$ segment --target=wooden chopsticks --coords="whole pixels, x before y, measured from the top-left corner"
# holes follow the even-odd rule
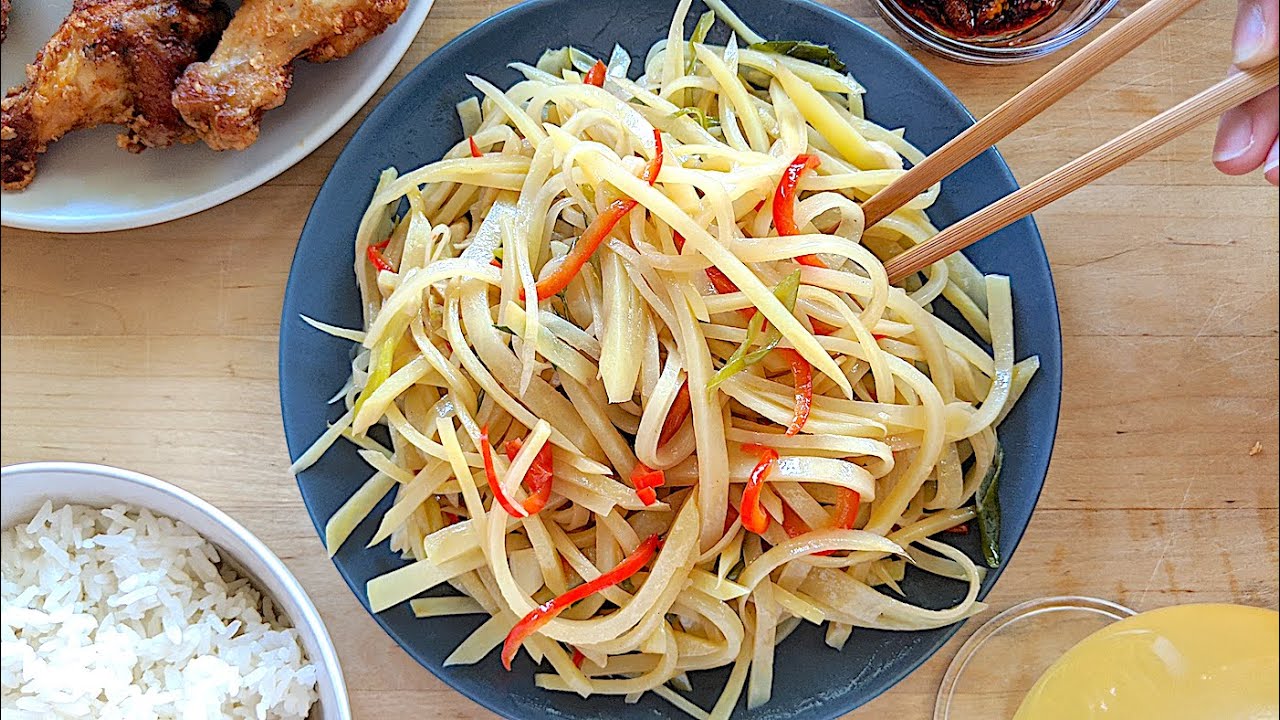
[[[1200,0],[1151,0],[1126,18],[1025,88],[928,157],[862,204],[868,228],[879,222],[917,195],[1001,140],[1106,67],[1138,46],[1196,4]]]
[[[1277,85],[1280,74],[1280,63],[1273,59],[1265,65],[1238,73],[1136,127],[945,229],[930,239],[889,260],[884,266],[891,282],[899,280],[934,263],[1106,174],[1170,140]],[[914,169],[902,177],[908,177]]]
[[[896,181],[882,189],[862,204],[866,227],[871,226],[996,143],[1106,67],[1135,48],[1201,0],[1151,0],[1138,10],[1018,93],[914,167]]]

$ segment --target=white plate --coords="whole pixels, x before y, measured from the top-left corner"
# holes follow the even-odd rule
[[[146,151],[135,155],[116,148],[115,138],[120,128],[111,125],[72,133],[52,145],[39,160],[35,180],[22,192],[4,192],[0,201],[0,221],[4,226],[62,233],[110,231],[142,227],[190,215],[215,206],[258,187],[304,158],[332,135],[362,107],[394,69],[425,20],[434,0],[412,0],[396,24],[346,58],[322,65],[299,62],[285,105],[264,114],[260,139],[245,151],[214,152],[202,143]],[[22,82],[24,69],[61,23],[72,4],[71,0],[17,0],[12,3],[7,37],[3,44],[0,77],[6,89]]]

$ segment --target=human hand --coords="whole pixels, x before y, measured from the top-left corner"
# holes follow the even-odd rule
[[[1279,89],[1273,88],[1266,93],[1224,113],[1220,120],[1213,153],[1213,162],[1218,169],[1227,175],[1243,175],[1263,165],[1265,179],[1274,185],[1280,184],[1278,176],[1278,132],[1280,128]],[[1257,66],[1277,56],[1280,31],[1280,0],[1240,0],[1233,38],[1233,71]]]

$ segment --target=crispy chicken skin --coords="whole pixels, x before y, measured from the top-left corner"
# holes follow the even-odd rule
[[[8,17],[11,5],[10,4],[10,0],[0,0],[0,42],[3,42],[7,34],[8,21]]]
[[[213,0],[75,0],[69,16],[27,69],[27,83],[8,91],[0,107],[2,122],[0,129],[0,179],[5,190],[23,189],[35,176],[37,156],[51,143],[70,131],[106,124],[124,125],[126,130],[118,136],[118,145],[133,152],[197,139],[171,104],[171,90],[184,67],[208,55],[230,16],[226,8]]]
[[[292,61],[300,57],[316,63],[342,58],[398,20],[408,0],[244,0],[209,61],[194,64],[185,71],[173,93],[173,103],[208,146],[218,150],[245,149],[257,139],[263,113],[284,103],[292,78]]]

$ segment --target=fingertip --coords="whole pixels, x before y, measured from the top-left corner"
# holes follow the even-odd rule
[[[1252,115],[1243,106],[1230,109],[1220,119],[1213,152],[1213,163],[1223,173],[1229,175],[1241,175],[1249,172],[1257,167],[1261,158],[1255,157]]]
[[[1280,138],[1272,142],[1264,164],[1264,177],[1271,185],[1280,185]]]
[[[1224,113],[1220,120],[1213,153],[1214,164],[1222,173],[1230,175],[1244,175],[1264,165],[1280,129],[1280,120],[1277,116],[1276,107],[1277,97],[1280,92],[1275,87],[1268,92]]]
[[[1280,4],[1272,0],[1240,0],[1233,36],[1233,63],[1240,68],[1256,67],[1277,56],[1278,44],[1280,40]]]

